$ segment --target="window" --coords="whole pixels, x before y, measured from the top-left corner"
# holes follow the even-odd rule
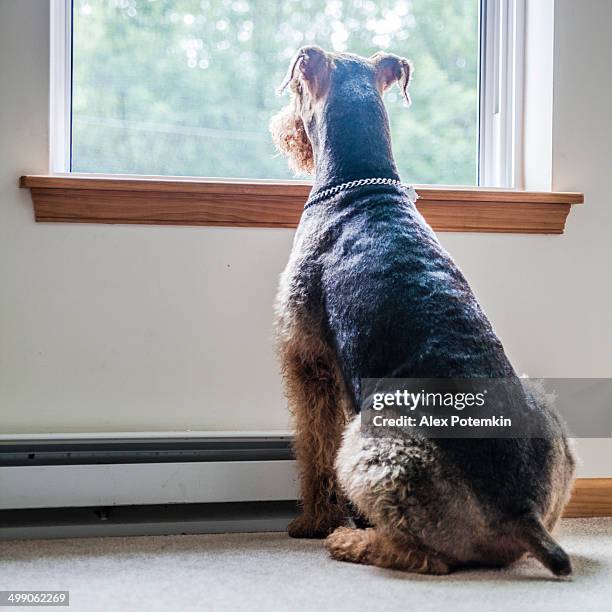
[[[397,163],[403,180],[423,184],[514,186],[513,161],[516,108],[509,96],[503,97],[500,82],[513,72],[515,55],[512,43],[520,33],[520,20],[514,18],[519,0],[218,0],[55,0],[55,37],[64,40],[65,49],[56,49],[55,62],[63,63],[64,84],[56,77],[63,70],[56,65],[55,120],[53,170],[65,172],[285,179],[292,178],[285,163],[274,151],[267,129],[270,116],[287,101],[274,94],[296,49],[305,44],[317,44],[328,49],[369,55],[382,48],[413,59],[412,108],[407,112],[398,93],[392,90],[386,95]]]
[[[50,175],[21,176],[21,186],[30,189],[37,222],[107,223],[296,228],[312,185],[307,181],[292,181],[284,161],[273,150],[267,127],[270,118],[285,101],[273,95],[298,47],[315,42],[329,49],[349,49],[365,55],[382,48],[411,57],[416,67],[412,90],[413,108],[407,113],[395,91],[387,93],[396,157],[403,180],[419,186],[417,207],[435,231],[563,234],[570,206],[584,202],[581,193],[551,192],[552,114],[553,3],[519,0],[51,0]]]

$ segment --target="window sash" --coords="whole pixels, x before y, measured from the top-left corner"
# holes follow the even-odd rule
[[[524,188],[524,179],[522,170],[523,148],[523,129],[524,79],[526,11],[525,0],[481,0],[481,33],[479,131],[479,185],[507,188]]]
[[[525,26],[525,0],[481,0],[480,21],[479,117],[478,158],[478,186],[509,188],[523,188],[522,165],[522,118]],[[72,0],[51,0],[50,107],[50,155],[49,166],[52,173],[71,173],[72,109]]]

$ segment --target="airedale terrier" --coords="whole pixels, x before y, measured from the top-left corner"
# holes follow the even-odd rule
[[[536,415],[547,435],[538,438],[452,439],[414,438],[407,434],[377,439],[361,429],[359,418],[363,378],[518,378],[501,344],[464,277],[415,206],[415,194],[401,185],[392,150],[388,118],[381,96],[396,82],[407,102],[412,66],[405,58],[381,52],[367,59],[349,53],[329,53],[315,46],[302,48],[291,64],[283,88],[291,90],[291,104],[270,122],[275,143],[294,169],[314,173],[314,185],[299,224],[289,261],[281,278],[276,307],[278,346],[288,399],[295,419],[295,451],[300,473],[303,512],[287,529],[292,537],[325,537],[329,553],[336,559],[420,572],[443,573],[464,565],[505,565],[530,552],[556,575],[571,573],[570,559],[550,535],[567,500],[574,474],[574,460],[561,423],[545,396],[525,388],[525,409]],[[363,529],[345,527],[351,507],[370,525]]]

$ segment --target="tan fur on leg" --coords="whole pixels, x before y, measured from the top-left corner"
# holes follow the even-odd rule
[[[312,340],[308,350],[304,349],[303,342],[286,345],[281,353],[287,393],[291,410],[295,418],[294,448],[300,476],[302,501],[304,514],[296,519],[289,525],[288,532],[293,537],[324,537],[345,520],[340,492],[337,487],[334,463],[346,420],[343,407],[342,390],[338,371],[331,357],[324,352],[323,345],[315,347],[316,341]]]
[[[375,529],[367,529],[363,530],[341,527],[333,532],[325,541],[325,545],[330,554],[334,559],[350,562],[374,565],[379,567],[428,574],[447,574],[450,570],[449,565],[433,553],[425,550],[413,543],[406,541],[397,541]]]

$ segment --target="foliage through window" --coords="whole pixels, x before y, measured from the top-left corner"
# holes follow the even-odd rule
[[[73,0],[72,148],[71,170],[78,172],[291,179],[286,163],[274,152],[267,129],[269,117],[288,101],[274,95],[296,50],[304,44],[317,44],[329,50],[354,52],[366,56],[383,49],[412,59],[415,68],[411,92],[413,106],[407,111],[397,90],[386,93],[396,158],[403,180],[416,183],[477,184],[478,112],[479,0]]]

